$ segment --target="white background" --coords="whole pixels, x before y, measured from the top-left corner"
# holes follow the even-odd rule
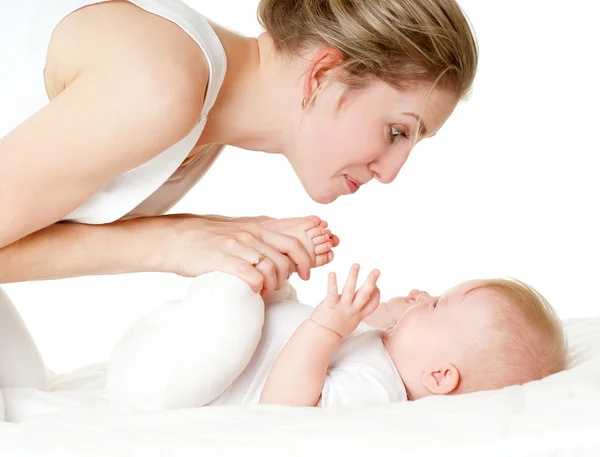
[[[600,184],[597,176],[600,169],[598,133],[600,94],[597,69],[600,5],[594,1],[504,0],[464,0],[460,2],[477,30],[482,59],[471,99],[461,105],[437,136],[418,146],[395,182],[386,186],[375,183],[328,206],[317,205],[307,197],[284,158],[229,148],[202,182],[173,211],[233,215],[265,214],[276,217],[316,214],[327,220],[342,240],[333,265],[314,271],[310,283],[295,281],[301,300],[314,305],[323,297],[326,273],[332,269],[344,275],[352,262],[382,270],[380,285],[384,298],[406,293],[412,288],[425,288],[437,294],[463,280],[481,277],[512,276],[533,284],[549,299],[563,318],[599,316],[597,291]],[[51,370],[64,371],[106,359],[120,334],[140,315],[165,300],[183,295],[188,280],[171,275],[140,274],[9,285],[4,287],[16,303]],[[256,0],[187,0],[210,18],[244,34],[255,35],[261,31],[255,18]]]

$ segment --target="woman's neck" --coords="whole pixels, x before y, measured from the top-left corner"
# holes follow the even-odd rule
[[[300,109],[301,87],[300,69],[289,60],[276,54],[272,41],[268,35],[264,34],[256,38],[243,37],[218,26],[213,26],[223,45],[227,56],[227,72],[215,104],[211,110],[201,139],[202,144],[226,144],[249,150],[255,150],[273,153],[284,153],[288,131]],[[293,109],[294,104],[298,106],[297,110]]]

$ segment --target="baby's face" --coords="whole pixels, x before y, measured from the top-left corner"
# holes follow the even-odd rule
[[[399,297],[388,301],[388,307],[399,319],[394,329],[384,334],[385,345],[396,365],[405,384],[411,385],[416,389],[422,383],[422,376],[429,376],[437,370],[443,371],[443,367],[449,363],[456,364],[461,355],[467,350],[472,350],[471,344],[484,336],[486,324],[493,318],[490,308],[480,304],[489,300],[491,291],[484,289],[478,289],[465,296],[466,292],[479,285],[478,281],[468,281],[449,290],[439,297],[432,297],[426,293],[421,293],[417,296]]]

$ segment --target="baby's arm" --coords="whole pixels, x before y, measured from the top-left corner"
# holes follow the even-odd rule
[[[353,332],[363,318],[372,313],[379,301],[379,291],[376,285],[379,272],[373,271],[359,290],[355,292],[359,266],[354,265],[351,271],[341,296],[338,293],[335,275],[330,273],[327,298],[317,306],[311,317],[300,325],[278,357],[268,377],[259,402],[295,406],[318,406],[330,359],[339,347],[343,338]]]
[[[268,377],[259,402],[295,406],[316,406],[319,401],[330,359],[340,346],[342,337],[335,332],[319,325],[311,319],[307,319],[300,325],[278,357]]]

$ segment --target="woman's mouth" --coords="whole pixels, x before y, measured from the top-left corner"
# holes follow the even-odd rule
[[[360,185],[347,175],[343,175],[350,193],[352,194],[358,191],[360,187]]]

